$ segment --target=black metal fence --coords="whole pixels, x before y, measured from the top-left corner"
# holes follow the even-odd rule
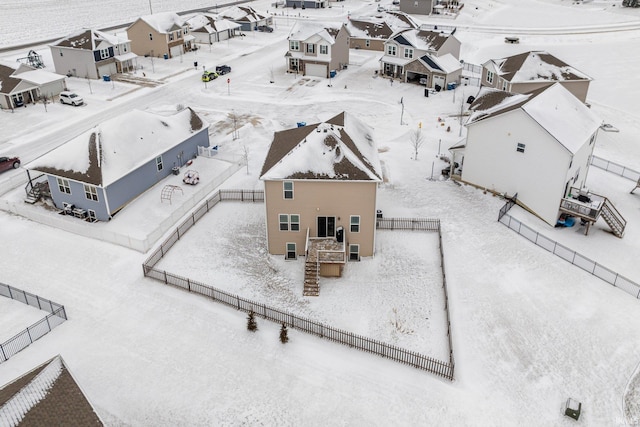
[[[44,318],[36,322],[11,338],[0,344],[0,363],[5,361],[25,348],[38,339],[45,335],[57,326],[64,322],[67,318],[64,306],[30,293],[5,284],[0,283],[0,295],[16,300],[28,305],[32,306],[51,313]]]
[[[513,196],[500,210],[498,221],[528,240],[545,249],[557,256],[608,283],[623,290],[640,300],[640,285],[565,246],[539,233],[520,221],[507,214],[508,210],[516,203],[516,196]]]
[[[184,233],[188,230],[211,209],[221,201],[228,200],[259,202],[265,201],[263,191],[243,190],[219,190],[181,224],[177,228],[147,259],[143,265],[144,276],[158,280],[166,284],[205,296],[233,308],[247,313],[252,311],[263,318],[280,324],[284,323],[293,328],[355,348],[422,369],[453,381],[454,368],[448,308],[448,302],[445,302],[450,349],[450,362],[446,363],[431,357],[321,323],[244,298],[187,278],[175,275],[166,271],[155,269],[155,266]],[[377,219],[389,229],[440,231],[440,220],[418,219]],[[447,297],[445,284],[445,301]]]

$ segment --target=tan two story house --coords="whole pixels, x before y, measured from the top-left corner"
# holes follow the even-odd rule
[[[189,31],[189,25],[185,20],[175,13],[171,12],[165,12],[140,17],[126,29],[128,37],[131,41],[131,47],[134,53],[141,56],[148,56],[169,58],[176,57],[188,51],[192,50],[192,44],[195,38]]]
[[[344,112],[323,122],[287,130],[276,132],[266,157],[260,177],[264,183],[266,211],[266,226],[268,253],[276,255],[284,255],[286,259],[295,259],[300,256],[305,256],[306,274],[317,287],[317,276],[340,276],[346,261],[372,256],[375,250],[376,206],[377,185],[382,181],[382,171],[371,128],[352,115]],[[312,283],[308,285],[305,277],[305,294],[315,295]]]

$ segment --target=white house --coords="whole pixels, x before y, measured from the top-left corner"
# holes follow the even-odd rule
[[[287,72],[301,73],[306,75],[326,78],[330,78],[330,71],[343,69],[349,62],[349,34],[344,24],[338,23],[326,23],[302,21],[297,21],[293,26],[288,38],[289,48],[285,55],[287,67]]]
[[[573,187],[580,188],[584,187],[589,165],[589,159],[594,149],[598,129],[603,121],[559,83],[525,94],[512,93],[489,88],[482,89],[470,108],[471,114],[466,123],[467,133],[466,143],[452,148],[452,164],[459,163],[453,175],[464,182],[492,191],[512,196],[517,192],[519,204],[535,214],[549,224],[555,225],[560,214],[559,210],[561,199],[567,196]]]
[[[201,13],[190,17],[186,22],[189,26],[191,35],[194,35],[196,43],[208,44],[212,44],[216,42],[227,40],[233,37],[239,32],[242,25],[223,18],[217,15],[208,13]]]

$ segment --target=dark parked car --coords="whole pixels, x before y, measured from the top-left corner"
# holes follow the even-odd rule
[[[215,72],[216,71],[219,75],[223,75],[228,73],[231,72],[231,67],[227,65],[223,65],[219,66],[216,66]]]
[[[3,172],[10,169],[17,169],[20,165],[20,159],[17,157],[8,157],[4,156],[6,157],[0,157],[0,172]]]
[[[261,32],[269,32],[269,33],[273,32],[273,28],[269,26],[265,25],[259,25],[261,26],[257,26],[257,30]]]

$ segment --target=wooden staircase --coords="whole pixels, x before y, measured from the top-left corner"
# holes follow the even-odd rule
[[[611,229],[614,235],[622,239],[626,225],[626,221],[617,210],[609,200],[605,198],[600,211],[602,217]]]
[[[319,296],[319,264],[316,260],[312,260],[306,259],[305,264],[304,286],[303,295],[306,296]]]
[[[44,196],[50,196],[48,182],[38,182],[32,184],[30,180],[25,188],[26,194],[25,202],[30,204],[34,204],[38,201]]]
[[[636,188],[635,186],[634,189],[632,189],[630,193],[633,194],[636,189],[639,188],[640,188],[640,178],[639,178],[636,184]]]

